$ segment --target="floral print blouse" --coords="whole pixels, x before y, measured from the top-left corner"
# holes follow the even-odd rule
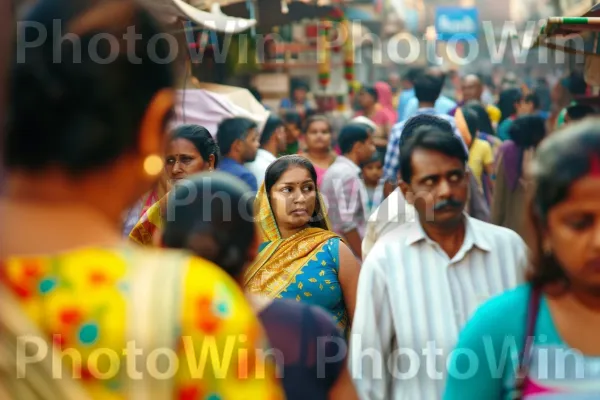
[[[122,249],[88,248],[52,256],[9,258],[0,263],[0,283],[6,285],[15,296],[23,310],[42,332],[46,334],[63,353],[62,359],[67,371],[72,370],[92,399],[125,399],[129,367],[123,354],[127,346],[128,264],[130,260]],[[283,399],[279,381],[275,377],[274,367],[258,356],[259,350],[268,348],[262,328],[236,284],[217,267],[204,260],[179,255],[176,261],[164,267],[173,268],[175,263],[189,263],[181,290],[182,299],[180,324],[174,327],[179,342],[174,349],[178,356],[175,364],[173,398],[182,400]],[[137,369],[145,371],[142,361],[137,361]],[[106,354],[108,350],[119,355],[117,359]],[[162,321],[149,321],[157,326]]]

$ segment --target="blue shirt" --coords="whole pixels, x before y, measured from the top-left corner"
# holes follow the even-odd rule
[[[246,183],[254,192],[258,192],[258,187],[256,178],[252,172],[236,161],[230,158],[224,157],[219,164],[218,170],[228,173],[240,179]]]
[[[405,114],[407,110],[407,107],[411,99],[415,98],[415,91],[412,87],[411,89],[407,89],[402,91],[399,98],[398,106],[397,110],[398,116],[398,121],[400,121],[404,119]]]
[[[455,350],[451,356],[444,400],[473,400],[477,399],[509,400],[515,384],[515,366],[525,341],[528,303],[531,290],[530,285],[523,285],[491,299],[481,306],[462,330]],[[588,400],[600,398],[600,358],[587,356],[572,350],[562,339],[556,327],[545,295],[542,295],[533,334],[533,340],[530,367],[527,378],[529,382],[526,387],[534,385],[545,393],[539,399],[573,400],[577,399]],[[523,398],[530,399],[539,397],[531,395]],[[474,359],[480,363],[476,367]],[[564,355],[570,353],[564,360]]]
[[[439,114],[449,114],[453,109],[457,107],[457,103],[442,94],[436,101],[434,107],[435,111]],[[415,115],[419,107],[419,103],[416,97],[412,97],[414,98],[410,99],[405,109],[405,113],[401,115],[400,121],[404,121],[409,118]]]

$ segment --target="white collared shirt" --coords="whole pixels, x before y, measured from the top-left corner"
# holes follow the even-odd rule
[[[368,214],[368,208],[367,203],[368,197],[364,183],[361,177],[361,169],[351,160],[344,156],[338,156],[335,161],[327,170],[323,178],[320,188],[321,193],[325,201],[331,224],[334,231],[341,235],[356,229],[361,239],[365,236],[366,220]]]
[[[276,157],[268,151],[263,149],[258,149],[256,159],[252,162],[243,164],[256,178],[259,189],[265,178],[265,174],[268,167],[272,162],[276,160]]]
[[[476,308],[490,297],[516,286],[524,280],[524,273],[527,263],[527,249],[522,239],[513,231],[465,216],[467,222],[464,242],[457,254],[451,260],[437,243],[427,237],[418,220],[395,227],[378,240],[363,264],[359,280],[350,351],[351,373],[362,399],[383,400],[417,399],[421,400],[440,399],[443,391],[449,355],[456,343],[459,332]],[[395,375],[391,375],[388,363],[393,354],[397,355],[392,364],[396,369]],[[373,353],[382,356],[379,360],[371,361]],[[487,360],[479,360],[481,367],[487,367]],[[376,372],[382,367],[382,375]]]
[[[370,216],[367,222],[366,233],[362,243],[362,255],[364,260],[379,238],[392,229],[406,222],[411,222],[415,220],[416,212],[414,206],[408,203],[405,199],[399,187],[397,187],[379,206]]]

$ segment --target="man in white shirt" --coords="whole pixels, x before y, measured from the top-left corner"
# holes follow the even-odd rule
[[[469,217],[464,211],[468,196],[469,178],[466,164],[468,157],[463,145],[446,123],[447,129],[429,126],[418,127],[410,139],[402,144],[400,156],[401,189],[404,196],[417,210],[416,220],[395,227],[383,235],[376,243],[363,264],[359,281],[350,350],[351,373],[362,398],[371,400],[440,399],[443,392],[447,360],[456,342],[460,330],[477,307],[490,297],[513,287],[522,282],[527,260],[526,246],[515,232]],[[487,360],[479,360],[479,368],[488,368]]]
[[[361,170],[359,166],[370,159],[376,150],[370,129],[365,124],[348,124],[341,131],[338,139],[338,143],[343,154],[337,157],[335,162],[329,167],[324,176],[320,189],[326,204],[333,231],[343,236],[356,257],[361,258],[361,248],[362,240],[365,234],[366,220],[368,216],[366,188],[361,178]]]
[[[256,178],[259,189],[265,178],[265,174],[268,167],[272,162],[276,160],[278,154],[286,150],[286,137],[283,122],[278,116],[270,116],[267,121],[260,137],[260,147],[257,153],[256,159],[252,162],[244,164],[247,169],[251,171]]]

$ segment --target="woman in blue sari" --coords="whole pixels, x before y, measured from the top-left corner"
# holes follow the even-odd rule
[[[342,329],[348,331],[354,311],[358,278],[360,265],[350,250],[337,234],[330,230],[325,208],[316,185],[316,172],[312,164],[304,157],[292,155],[282,157],[268,167],[264,182],[258,193],[256,202],[257,224],[263,241],[259,255],[252,266],[247,269],[244,279],[244,286],[248,292],[266,295],[271,298],[285,298],[320,306],[331,314]]]

